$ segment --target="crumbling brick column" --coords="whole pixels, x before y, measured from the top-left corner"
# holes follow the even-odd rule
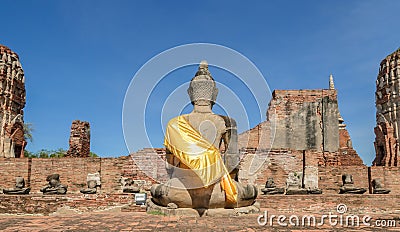
[[[399,142],[399,126],[400,121],[398,117],[400,110],[400,49],[387,56],[381,63],[378,76],[376,82],[376,119],[377,125],[374,129],[375,135],[376,135],[374,145],[375,145],[376,157],[372,164],[375,166],[398,166]]]
[[[71,128],[71,132],[69,142],[69,149],[67,152],[66,156],[69,157],[89,157],[90,155],[90,126],[89,122],[82,121],[78,120],[73,120]]]
[[[23,70],[18,55],[7,47],[0,44],[0,157],[24,157],[24,149],[27,143],[24,137],[24,131],[23,110],[26,100],[24,71]]]

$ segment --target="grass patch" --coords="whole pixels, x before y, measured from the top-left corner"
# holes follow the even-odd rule
[[[146,212],[149,214],[153,215],[166,216],[166,214],[162,212],[153,210],[153,211]]]

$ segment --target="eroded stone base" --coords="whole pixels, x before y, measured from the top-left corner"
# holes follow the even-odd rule
[[[208,216],[212,217],[225,216],[239,216],[245,214],[251,214],[260,212],[260,204],[257,202],[250,206],[242,207],[231,209],[218,208],[216,209],[202,209],[182,208],[178,208],[174,209],[157,205],[150,199],[147,202],[147,213],[154,214],[159,214],[169,216],[190,216],[197,217]]]

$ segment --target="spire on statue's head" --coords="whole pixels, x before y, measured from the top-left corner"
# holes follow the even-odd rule
[[[335,89],[333,78],[333,76],[334,75],[330,74],[329,81],[329,89],[333,90],[334,89]]]
[[[202,60],[204,61],[201,61],[197,72],[196,73],[194,78],[201,79],[214,80],[211,75],[211,74],[208,69],[208,64],[206,60]]]
[[[197,100],[206,100],[211,101],[212,104],[214,104],[218,93],[218,89],[216,88],[216,84],[208,69],[208,65],[207,61],[204,60],[200,62],[200,64],[198,70],[193,78],[190,83],[190,85],[188,89],[188,93],[190,97],[190,99],[193,105]]]
[[[203,68],[208,69],[208,62],[206,60],[202,60],[200,63],[199,68]]]

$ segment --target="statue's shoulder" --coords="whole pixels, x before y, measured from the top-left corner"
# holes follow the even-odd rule
[[[182,114],[184,115],[180,115],[170,119],[168,122],[168,124],[173,123],[174,123],[180,120],[184,120],[188,121],[188,114]]]
[[[225,122],[226,127],[231,128],[236,128],[237,126],[235,119],[232,118],[224,115],[217,115],[222,118]]]

